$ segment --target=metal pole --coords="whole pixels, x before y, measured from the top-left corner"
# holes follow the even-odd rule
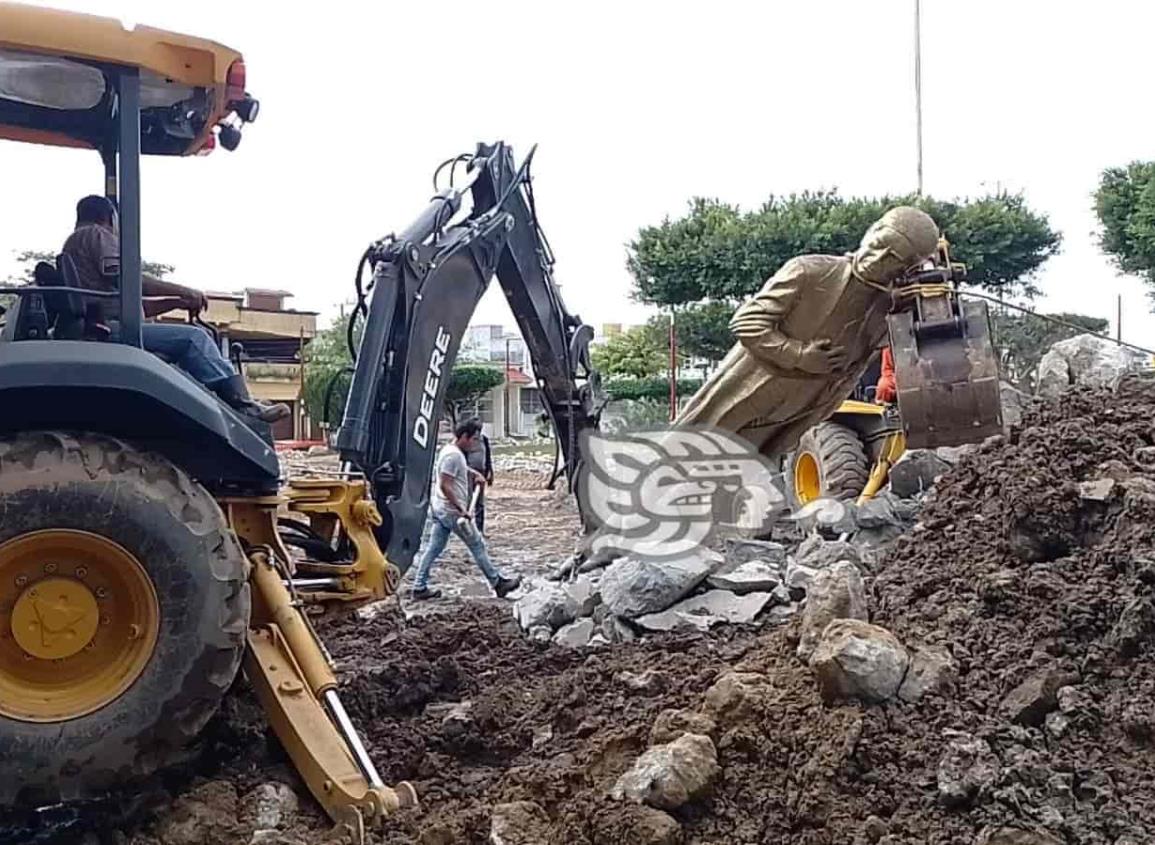
[[[677,346],[674,311],[671,310],[670,317],[668,343],[669,347],[670,385],[670,408],[669,413],[671,422],[675,420],[677,416],[678,391],[677,386]]]
[[[511,364],[510,355],[510,337],[505,337],[505,371],[504,390],[503,411],[504,435],[507,439],[510,435],[510,368]]]
[[[917,192],[920,197],[923,193],[923,154],[922,121],[921,68],[921,0],[914,0],[915,53],[914,64],[914,76],[916,120],[917,170]]]
[[[141,347],[142,299],[140,232],[140,85],[138,72],[135,68],[120,69],[118,79],[119,140],[119,210],[120,278],[120,343]]]
[[[1117,328],[1116,337],[1117,343],[1121,344],[1122,340],[1122,298],[1121,294],[1117,294]]]

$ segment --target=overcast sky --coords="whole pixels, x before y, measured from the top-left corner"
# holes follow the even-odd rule
[[[701,194],[753,208],[772,193],[836,187],[845,195],[907,192],[915,187],[912,0],[790,0],[754,2],[448,2],[329,2],[304,6],[216,0],[164,4],[146,0],[68,0],[50,4],[209,37],[242,50],[262,113],[237,152],[187,160],[148,159],[144,166],[144,257],[177,265],[176,280],[207,288],[280,287],[295,292],[297,306],[332,313],[349,292],[357,258],[371,239],[404,227],[429,199],[433,166],[482,140],[506,139],[519,154],[539,142],[534,168],[540,217],[558,255],[558,277],[570,309],[590,323],[641,321],[650,311],[630,301],[624,246],[640,227],[683,212],[690,197]],[[1064,234],[1064,249],[1041,272],[1042,307],[1114,318],[1116,293],[1124,296],[1123,338],[1155,346],[1155,318],[1138,280],[1119,277],[1095,246],[1092,196],[1102,167],[1155,157],[1155,112],[1150,107],[1150,33],[1155,30],[1155,6],[1118,0],[1063,5],[1042,0],[923,0],[924,187],[936,197],[974,196],[1000,186],[1020,192]],[[71,226],[76,197],[101,189],[101,169],[96,154],[0,142],[6,201],[0,207],[0,259],[21,248],[57,249]],[[495,284],[476,319],[511,322]]]

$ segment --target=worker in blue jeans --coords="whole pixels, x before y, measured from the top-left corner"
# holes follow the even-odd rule
[[[486,480],[482,474],[469,468],[465,454],[474,449],[481,434],[481,424],[476,420],[470,420],[455,427],[455,440],[443,447],[437,457],[431,491],[431,514],[429,538],[417,567],[412,594],[413,598],[419,600],[440,598],[441,591],[428,587],[429,577],[433,565],[445,549],[451,534],[456,534],[467,546],[475,562],[498,597],[503,598],[521,585],[520,577],[507,578],[496,569],[490,560],[485,540],[473,523],[474,514],[469,511],[470,478],[483,490]]]
[[[173,362],[235,409],[270,424],[291,415],[291,409],[285,404],[267,404],[254,400],[249,394],[244,379],[225,358],[208,332],[195,325],[146,323],[141,326],[142,345],[146,350]],[[107,197],[91,195],[80,199],[76,209],[76,227],[65,243],[62,252],[72,260],[80,287],[97,291],[115,291],[119,267],[120,250],[115,207]],[[183,307],[194,314],[207,308],[207,299],[203,292],[142,273],[142,292],[148,299],[143,302],[145,317],[153,317]]]

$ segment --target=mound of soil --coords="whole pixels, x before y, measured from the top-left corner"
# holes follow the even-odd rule
[[[651,814],[607,797],[613,782],[647,746],[652,726],[663,709],[703,707],[707,689],[734,669],[763,675],[746,699],[719,714],[715,737],[721,771],[710,797],[674,812],[685,845],[776,843],[796,845],[1135,845],[1155,840],[1155,667],[1155,382],[1133,378],[1115,391],[1084,392],[1035,410],[1009,439],[989,442],[944,476],[924,508],[921,523],[882,558],[869,579],[873,620],[910,645],[949,649],[960,669],[956,692],[906,704],[825,706],[808,668],[794,657],[797,627],[723,630],[582,651],[532,643],[519,633],[507,609],[464,603],[459,612],[421,618],[400,629],[393,615],[331,623],[323,635],[342,667],[344,698],[387,782],[413,781],[422,806],[399,814],[371,839],[380,845],[488,843],[493,807],[512,801],[534,801],[549,819],[548,845],[658,844]],[[161,785],[174,795],[226,792],[220,813],[235,821],[237,798],[268,779],[298,784],[247,695],[240,691],[213,724],[197,759]],[[967,800],[944,802],[939,789],[940,762],[960,731],[989,748],[989,771]],[[138,810],[132,818],[90,816],[90,842],[173,845],[172,809]],[[305,798],[300,813],[274,843],[328,842],[328,824]],[[227,841],[247,842],[246,834],[229,828]]]

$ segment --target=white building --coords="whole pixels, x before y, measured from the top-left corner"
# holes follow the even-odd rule
[[[480,364],[501,370],[505,376],[503,383],[496,386],[478,401],[473,409],[464,412],[479,417],[485,426],[485,432],[493,439],[534,437],[539,427],[539,421],[543,409],[523,337],[515,331],[507,331],[504,326],[495,324],[469,326],[463,338],[458,357],[460,363]]]

